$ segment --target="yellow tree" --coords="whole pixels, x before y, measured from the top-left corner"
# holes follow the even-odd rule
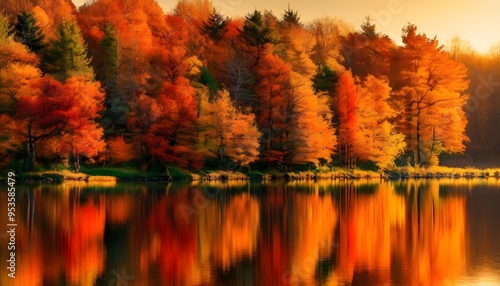
[[[341,64],[343,62],[343,58],[341,54],[341,41],[342,37],[348,34],[352,29],[347,23],[339,19],[326,17],[314,20],[312,24],[308,26],[308,30],[310,37],[308,42],[312,45],[311,50],[311,58],[316,65],[321,66],[328,66],[332,71],[339,72],[344,69]]]
[[[199,124],[203,130],[200,134],[200,140],[205,148],[215,156],[219,158],[220,163],[224,163],[226,156],[240,165],[245,166],[257,160],[259,155],[259,139],[261,135],[257,127],[254,114],[245,114],[236,108],[230,98],[229,92],[225,90],[218,92],[216,98],[211,102],[203,102],[199,120]],[[205,96],[204,100],[207,100]]]
[[[292,70],[309,78],[313,77],[317,71],[317,67],[310,57],[312,53],[312,46],[310,43],[311,37],[303,27],[297,12],[292,10],[289,8],[283,16],[283,19],[280,23],[278,31],[280,35],[280,42],[275,48],[282,57],[285,62],[291,65]]]
[[[299,73],[291,72],[290,77],[290,90],[286,101],[287,105],[286,112],[288,136],[286,141],[289,146],[290,158],[292,164],[309,163],[319,164],[321,159],[329,161],[332,155],[336,149],[337,141],[335,134],[335,130],[331,125],[332,113],[329,107],[328,99],[319,95],[314,94],[313,88],[310,80]]]
[[[37,67],[39,60],[37,56],[29,51],[22,43],[15,42],[11,34],[11,30],[8,18],[0,14],[0,132],[0,167],[5,166],[8,162],[7,158],[18,150],[24,145],[22,133],[22,122],[16,120],[16,108],[21,96],[26,94],[30,94],[32,90],[41,76],[41,72]]]
[[[399,72],[391,82],[395,91],[394,99],[399,108],[404,111],[404,116],[398,121],[407,140],[407,150],[414,153],[414,164],[418,165],[425,164],[437,164],[437,155],[444,152],[452,153],[465,151],[464,142],[468,140],[465,131],[467,120],[462,109],[469,96],[464,92],[468,87],[467,72],[464,65],[450,58],[449,54],[445,52],[436,39],[430,39],[424,34],[418,34],[416,26],[410,24],[403,29],[403,40],[404,46],[399,49],[393,67]]]
[[[357,78],[356,92],[359,98],[356,108],[356,112],[358,120],[358,135],[359,133],[357,148],[356,152],[361,160],[368,160],[373,162],[381,169],[386,169],[392,165],[397,156],[401,155],[405,148],[404,135],[396,132],[395,126],[389,122],[396,116],[395,110],[389,105],[390,91],[389,82],[385,79],[380,79],[369,74],[364,80]]]

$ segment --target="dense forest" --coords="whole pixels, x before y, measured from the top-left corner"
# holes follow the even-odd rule
[[[165,14],[155,0],[93,0],[77,9],[70,0],[1,0],[0,25],[0,166],[15,165],[21,170],[29,170],[34,164],[53,163],[69,164],[79,171],[81,161],[89,165],[135,164],[144,170],[170,165],[196,170],[206,167],[238,169],[253,166],[289,171],[298,166],[340,166],[351,168],[367,163],[382,169],[409,164],[423,166],[436,165],[440,162],[463,165],[486,165],[498,158],[500,137],[496,132],[500,105],[495,74],[500,70],[500,47],[485,55],[475,53],[465,41],[456,38],[445,46],[421,32],[412,23],[402,28],[402,46],[380,32],[369,18],[357,29],[340,19],[325,17],[306,23],[301,22],[300,12],[289,8],[279,14],[268,11],[252,11],[242,18],[229,18],[218,12],[209,0],[180,0],[173,12]]]

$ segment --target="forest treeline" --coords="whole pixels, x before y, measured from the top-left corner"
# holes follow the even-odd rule
[[[171,164],[194,169],[212,166],[237,169],[252,163],[285,171],[299,165],[332,165],[353,168],[360,162],[371,162],[381,169],[391,168],[395,164],[436,165],[441,154],[464,153],[469,138],[478,142],[472,150],[484,154],[494,151],[500,140],[490,132],[496,127],[494,119],[499,117],[495,93],[494,68],[500,57],[477,55],[464,42],[456,38],[446,50],[435,38],[430,38],[410,24],[402,28],[403,46],[396,45],[393,40],[377,31],[376,25],[368,19],[356,30],[341,19],[325,17],[303,24],[299,12],[288,8],[280,16],[268,11],[252,11],[242,18],[229,18],[218,12],[209,0],[180,0],[173,12],[165,14],[155,0],[94,0],[76,9],[70,0],[35,0],[23,1],[1,0],[3,14],[0,18],[0,159],[3,166],[13,162],[26,170],[37,163],[50,162],[72,163],[77,171],[83,159],[89,164],[116,164],[135,162],[145,170]]]

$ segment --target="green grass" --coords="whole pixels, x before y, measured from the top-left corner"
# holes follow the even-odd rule
[[[119,178],[126,178],[145,177],[149,177],[149,174],[136,169],[129,168],[109,167],[103,167],[91,168],[82,166],[79,172],[92,176],[111,176]]]
[[[16,172],[16,178],[27,180],[40,180],[49,178],[53,180],[60,181],[64,179],[84,179],[89,177],[100,178],[111,177],[128,180],[139,179],[167,179],[168,177],[166,171],[154,170],[144,172],[139,169],[132,166],[93,167],[86,166],[82,166],[78,173],[73,172],[73,170],[61,164],[55,164],[53,165],[40,165],[35,167],[32,171],[23,173]],[[169,172],[173,180],[189,180],[193,178],[190,172],[178,167],[169,167]]]
[[[190,172],[181,168],[177,167],[168,167],[170,175],[171,175],[174,180],[181,179],[192,179],[193,177],[190,173]]]
[[[91,176],[111,176],[122,179],[147,178],[162,178],[166,179],[168,176],[166,171],[153,170],[145,172],[135,168],[131,167],[100,167],[94,168],[82,167],[80,172],[87,174]],[[187,171],[181,168],[177,167],[168,167],[169,172],[173,180],[192,179],[191,174]]]
[[[250,179],[255,180],[261,180],[263,177],[264,175],[265,174],[259,171],[251,171],[249,175],[250,177]]]

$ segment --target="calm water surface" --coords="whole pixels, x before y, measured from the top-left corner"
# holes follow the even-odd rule
[[[370,181],[275,182],[267,184],[240,182],[216,183],[132,184],[128,183],[91,185],[83,183],[17,185],[17,268],[15,281],[7,276],[6,265],[7,254],[6,235],[0,235],[0,285],[289,285],[500,285],[500,180],[465,180],[427,180],[394,182]],[[7,193],[2,189],[0,199],[2,213],[7,205]],[[5,234],[6,215],[2,214],[1,234]]]

